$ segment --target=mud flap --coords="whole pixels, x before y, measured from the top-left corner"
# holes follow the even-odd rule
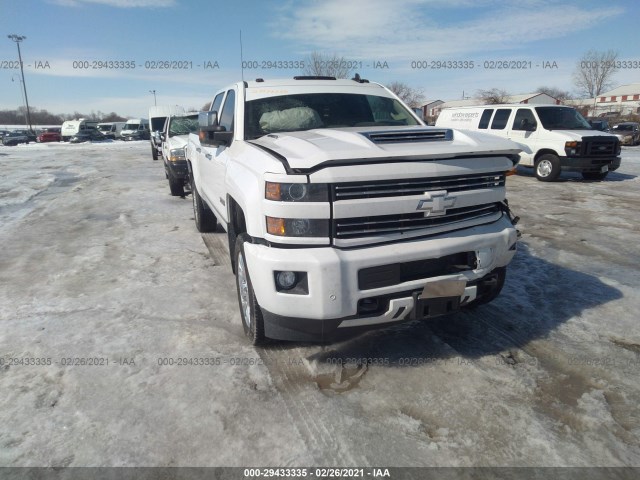
[[[412,319],[417,320],[444,315],[458,311],[460,308],[460,300],[465,291],[466,285],[466,280],[443,280],[443,281],[428,283],[424,288],[422,292],[414,292],[413,296],[414,302],[414,307],[410,315]]]

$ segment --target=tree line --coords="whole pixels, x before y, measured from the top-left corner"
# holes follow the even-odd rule
[[[114,112],[106,113],[99,111],[92,111],[89,113],[81,113],[76,111],[68,114],[55,114],[50,112],[45,109],[41,109],[30,107],[29,111],[32,125],[61,125],[64,121],[82,118],[100,122],[121,122],[128,119]],[[14,110],[0,110],[0,125],[27,125],[26,107],[22,106]]]

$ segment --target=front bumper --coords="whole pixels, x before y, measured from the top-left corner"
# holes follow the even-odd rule
[[[478,295],[478,283],[493,271],[508,264],[515,253],[517,232],[505,214],[496,222],[419,240],[363,248],[343,250],[331,247],[290,249],[268,247],[260,244],[245,244],[246,262],[256,297],[263,311],[266,337],[289,340],[310,340],[327,339],[338,331],[376,327],[410,319],[415,302],[414,292],[423,290],[427,284],[434,284],[447,280],[463,281],[467,285],[458,300],[460,305],[472,303]],[[359,271],[396,264],[408,265],[422,260],[444,258],[461,252],[475,252],[477,262],[474,268],[450,274],[417,278],[377,287],[370,285],[360,289]],[[277,292],[274,276],[274,271],[287,271],[306,272],[308,294]],[[379,307],[367,313],[362,308],[362,303],[372,300]]]
[[[614,171],[618,169],[621,163],[621,157],[559,157],[561,169],[563,171],[600,173],[604,171]],[[607,166],[607,170],[602,169]]]

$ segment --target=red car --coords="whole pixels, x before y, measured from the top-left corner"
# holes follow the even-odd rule
[[[57,142],[61,141],[60,129],[47,129],[42,133],[37,136],[37,143],[52,142]]]

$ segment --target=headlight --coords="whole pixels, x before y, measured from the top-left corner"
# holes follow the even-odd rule
[[[310,219],[288,218],[279,218],[266,216],[267,232],[271,235],[297,237],[329,237],[329,219]]]
[[[185,160],[185,153],[184,148],[179,148],[175,149],[171,149],[169,159],[170,161],[174,161]]]
[[[580,154],[581,142],[577,141],[568,141],[566,142],[565,143],[565,152],[567,156],[574,156]]]
[[[267,200],[291,202],[329,202],[328,188],[327,184],[290,183],[284,183],[266,182],[265,187],[265,197]]]

